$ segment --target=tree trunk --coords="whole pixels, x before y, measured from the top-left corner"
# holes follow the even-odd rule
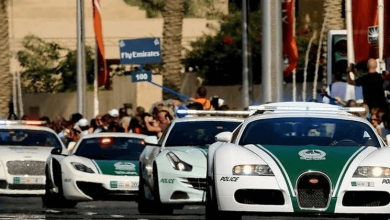
[[[163,82],[164,86],[168,87],[176,91],[180,91],[181,81],[181,74],[182,66],[181,62],[182,58],[182,35],[184,12],[184,0],[165,0],[165,5],[163,11],[163,21],[164,19],[163,28],[162,53],[163,71],[162,69],[163,78]],[[164,94],[164,99],[168,98],[173,96],[170,94]]]
[[[324,3],[325,14],[324,15],[324,19],[327,18],[327,22],[323,25],[325,25],[325,30],[323,44],[322,46],[323,50],[324,65],[323,66],[323,79],[322,81],[323,85],[327,85],[327,35],[327,31],[332,30],[337,30],[344,29],[345,27],[345,21],[342,17],[342,5],[343,1],[341,0],[325,0]]]
[[[10,72],[10,55],[9,34],[9,30],[8,15],[7,10],[8,0],[0,0],[0,118],[6,118],[8,114],[9,110],[9,103],[11,99],[12,83],[12,76]]]

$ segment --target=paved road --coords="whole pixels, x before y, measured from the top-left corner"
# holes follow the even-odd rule
[[[114,201],[104,202],[102,201],[86,202],[79,203],[76,208],[70,209],[55,209],[43,208],[42,205],[41,199],[37,197],[20,197],[16,198],[8,197],[0,197],[0,220],[16,219],[20,220],[57,219],[111,219],[126,219],[149,220],[161,219],[184,220],[196,220],[204,219],[204,206],[185,206],[183,210],[175,210],[174,215],[140,215],[137,210],[137,203],[133,202],[118,202]],[[256,219],[269,220],[291,220],[310,219],[312,218],[283,217],[274,217],[244,216],[242,220],[252,220]],[[314,218],[317,220],[327,220],[333,218]],[[337,218],[337,220],[347,220],[346,218]]]

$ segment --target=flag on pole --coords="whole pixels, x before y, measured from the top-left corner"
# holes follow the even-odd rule
[[[106,62],[105,55],[104,45],[102,31],[102,22],[101,15],[100,0],[92,0],[93,12],[93,19],[95,36],[96,40],[97,50],[96,58],[98,62],[98,86],[105,86],[106,89],[109,89],[110,83],[109,77],[109,73]]]
[[[353,33],[353,37],[355,52],[355,63],[366,61],[371,58],[378,58],[379,56],[378,48],[379,44],[378,9],[378,2],[371,0],[352,0],[352,19]]]
[[[288,58],[288,64],[289,65],[284,68],[284,77],[288,77],[292,75],[292,71],[296,68],[298,60],[298,50],[296,42],[294,35],[294,14],[295,0],[290,0],[288,1],[283,1],[282,6],[282,12],[283,20],[282,18],[283,40],[283,56],[287,58]]]

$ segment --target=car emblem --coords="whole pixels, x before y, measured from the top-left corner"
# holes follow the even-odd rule
[[[311,150],[305,149],[306,150],[301,150],[299,153],[301,161],[302,160],[325,160],[326,153],[324,151],[316,149]]]
[[[120,170],[135,171],[136,165],[132,163],[128,162],[118,162],[114,164],[115,168],[115,169]]]

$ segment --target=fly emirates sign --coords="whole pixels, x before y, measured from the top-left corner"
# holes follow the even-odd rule
[[[161,59],[160,38],[141,38],[143,39],[138,39],[120,40],[120,64],[143,64],[160,63]]]

